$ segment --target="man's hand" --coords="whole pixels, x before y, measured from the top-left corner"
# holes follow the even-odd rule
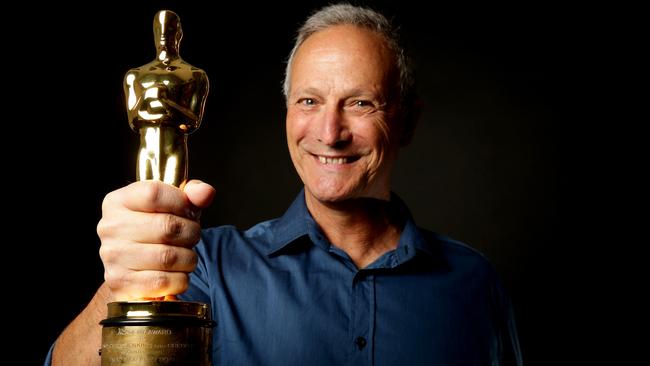
[[[102,207],[102,218],[98,224],[97,231],[101,241],[100,255],[105,269],[105,281],[111,291],[112,301],[119,301],[157,297],[184,292],[187,288],[189,279],[188,274],[196,268],[197,257],[192,248],[200,238],[200,226],[198,221],[199,211],[211,203],[215,190],[209,185],[198,180],[188,181],[183,190],[158,181],[140,181],[110,193],[105,197]]]

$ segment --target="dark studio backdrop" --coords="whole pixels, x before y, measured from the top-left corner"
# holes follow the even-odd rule
[[[18,200],[17,221],[11,227],[29,238],[9,260],[24,263],[37,277],[38,300],[29,301],[28,311],[39,311],[38,332],[20,330],[18,343],[30,345],[26,364],[39,364],[58,333],[81,310],[103,278],[95,230],[104,194],[133,181],[138,136],[128,128],[121,84],[125,71],[154,59],[152,23],[155,12],[165,7],[178,12],[185,32],[180,51],[184,60],[207,71],[211,85],[202,127],[190,137],[190,175],[208,182],[218,189],[214,205],[204,212],[202,222],[205,226],[233,224],[245,229],[257,222],[281,215],[301,187],[286,150],[284,127],[285,109],[280,85],[295,29],[311,10],[327,2],[311,1],[258,5],[240,1],[225,6],[188,1],[176,2],[153,2],[58,5],[15,11],[28,31],[10,45],[16,62],[8,73],[18,99],[19,122],[30,126],[11,135],[24,143],[14,168],[19,182],[9,200]],[[567,57],[566,18],[555,9],[532,5],[476,7],[431,3],[426,10],[416,1],[363,2],[386,13],[402,25],[403,35],[414,59],[424,110],[412,144],[402,151],[394,177],[394,190],[408,203],[419,225],[464,241],[487,255],[500,273],[515,307],[526,365],[553,365],[561,353],[566,361],[575,335],[576,310],[567,299],[581,290],[565,275],[570,262],[581,247],[572,242],[568,224],[572,219],[564,199],[565,137],[570,128],[561,122],[565,106],[562,60]],[[13,292],[17,298],[34,299],[33,281],[22,281]]]

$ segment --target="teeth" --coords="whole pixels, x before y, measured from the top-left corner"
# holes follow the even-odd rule
[[[319,162],[323,164],[343,164],[347,163],[348,158],[343,157],[339,158],[335,158],[320,156],[318,156]]]

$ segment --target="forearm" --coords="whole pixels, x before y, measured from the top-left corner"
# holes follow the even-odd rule
[[[111,301],[110,291],[106,284],[102,284],[89,304],[68,326],[57,339],[53,353],[52,366],[63,365],[100,365],[100,359],[98,351],[101,346],[101,330],[100,321],[106,318],[107,303]]]

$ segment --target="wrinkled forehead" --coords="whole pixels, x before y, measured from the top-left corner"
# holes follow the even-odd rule
[[[372,30],[352,25],[337,25],[315,32],[305,39],[297,49],[291,65],[291,83],[321,78],[364,79],[377,82],[387,81],[395,75],[395,58],[394,53],[383,36]]]
[[[363,27],[350,24],[340,24],[331,26],[317,31],[306,37],[297,49],[298,53],[301,49],[313,47],[316,45],[320,47],[340,48],[344,48],[351,53],[357,53],[362,52],[372,54],[376,57],[387,58],[393,57],[388,41],[379,33],[373,30]]]

